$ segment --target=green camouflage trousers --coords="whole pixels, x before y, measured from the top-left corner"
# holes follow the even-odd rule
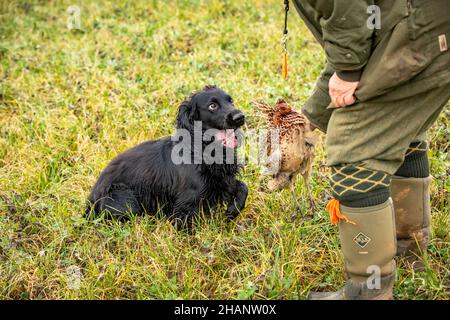
[[[358,102],[354,105],[338,109],[327,109],[330,99],[327,93],[318,88],[306,105],[303,110],[308,116],[313,124],[317,125],[322,131],[326,132],[327,165],[331,166],[339,164],[359,163],[364,167],[374,170],[382,171],[393,175],[403,162],[408,146],[413,142],[426,140],[426,132],[431,126],[450,98],[450,84],[444,85],[403,99],[391,99],[389,94],[364,102]],[[320,101],[323,104],[315,104]]]
[[[402,163],[408,147],[412,142],[426,140],[426,131],[432,125],[447,102],[450,98],[450,85],[446,85],[408,98],[396,101],[384,101],[380,98],[373,101],[359,103],[347,109],[335,110],[332,114],[328,126],[328,134],[326,144],[329,156],[329,164],[362,162],[363,166],[372,169],[394,174]]]
[[[328,81],[334,71],[327,65],[321,75],[311,96],[303,107],[303,111],[312,122],[326,133],[327,165],[358,163],[365,168],[394,174],[403,162],[407,148],[411,143],[426,139],[426,133],[450,99],[450,50],[441,51],[439,47],[438,34],[445,34],[447,39],[450,39],[450,23],[436,34],[422,37],[416,41],[409,32],[408,19],[404,19],[392,30],[391,34],[380,41],[374,49],[368,63],[365,67],[356,93],[357,101],[354,105],[339,109],[329,109],[330,99],[328,92]]]

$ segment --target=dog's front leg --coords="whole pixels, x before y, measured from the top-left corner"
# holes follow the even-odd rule
[[[175,225],[178,230],[186,229],[191,232],[194,222],[194,217],[199,214],[199,201],[196,200],[196,198],[190,198],[188,194],[184,194],[184,197],[180,198],[176,200],[173,208],[173,212],[171,216]]]
[[[229,200],[228,201],[228,205],[227,209],[225,213],[227,219],[232,220],[236,218],[239,214],[240,212],[245,206],[246,198],[247,200],[248,190],[246,184],[240,181],[236,181],[236,184],[234,189]]]

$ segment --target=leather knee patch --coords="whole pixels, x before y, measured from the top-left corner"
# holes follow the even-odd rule
[[[333,190],[333,196],[337,199],[344,205],[351,207],[365,207],[380,204],[386,201],[389,197],[389,193],[390,175],[381,171],[377,171],[351,164],[349,165],[341,165],[333,166],[330,181],[331,186]]]
[[[426,141],[412,143],[407,150],[403,164],[400,167],[395,174],[396,176],[409,177],[424,178],[430,176],[429,167],[429,163],[427,153],[427,148],[428,146]]]

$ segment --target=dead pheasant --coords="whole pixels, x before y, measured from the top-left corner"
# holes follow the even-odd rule
[[[265,166],[272,177],[267,186],[270,191],[278,190],[290,187],[298,211],[300,206],[295,195],[294,184],[297,175],[302,174],[311,207],[315,206],[314,198],[312,196],[310,188],[310,176],[315,155],[315,146],[318,140],[317,136],[311,131],[309,120],[301,112],[297,111],[284,101],[280,99],[275,107],[262,103],[255,103],[255,105],[263,114],[267,122],[266,148],[263,148],[265,154],[263,158],[267,159]]]

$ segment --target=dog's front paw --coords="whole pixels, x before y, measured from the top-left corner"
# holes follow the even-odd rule
[[[231,209],[230,208],[226,210],[225,215],[225,216],[228,221],[232,221],[233,220],[238,216],[240,212],[235,208]]]

